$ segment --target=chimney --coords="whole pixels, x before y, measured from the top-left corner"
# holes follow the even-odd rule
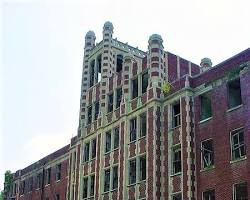
[[[203,58],[202,60],[201,58],[201,63],[200,64],[202,72],[206,71],[212,67],[212,63],[210,58]]]

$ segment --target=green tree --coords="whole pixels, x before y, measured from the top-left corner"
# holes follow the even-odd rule
[[[4,192],[2,190],[0,193],[0,200],[4,200]]]

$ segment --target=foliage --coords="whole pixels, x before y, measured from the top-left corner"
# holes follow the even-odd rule
[[[170,83],[165,83],[167,82],[163,83],[162,88],[162,90],[165,95],[169,93],[171,89],[171,87]]]
[[[4,200],[4,192],[2,190],[0,193],[0,200]]]
[[[4,188],[5,191],[10,191],[12,185],[13,179],[13,178],[12,174],[10,170],[7,170],[5,173],[5,181],[4,185],[5,183]]]

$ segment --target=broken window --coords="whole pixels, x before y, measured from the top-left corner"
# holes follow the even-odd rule
[[[229,107],[230,108],[232,108],[238,106],[242,104],[241,94],[240,79],[237,79],[228,83],[228,97],[229,103],[228,101]]]
[[[94,85],[94,74],[95,64],[95,60],[92,60],[90,66],[90,87]]]
[[[136,118],[134,118],[130,120],[130,142],[132,142],[136,140],[137,124],[136,126],[137,122]]]
[[[171,199],[176,200],[182,200],[182,194],[180,193],[176,194],[175,194],[171,197],[174,197]]]
[[[88,192],[88,177],[84,177],[86,178],[83,178],[83,198],[87,198]]]
[[[146,135],[147,133],[147,121],[146,114],[142,114],[140,117],[140,137],[142,137]]]
[[[106,137],[105,148],[105,153],[112,151],[111,150],[111,132],[110,131],[106,133]]]
[[[108,170],[105,170],[104,175],[104,192],[106,192],[110,190],[110,169],[106,169]]]
[[[174,148],[173,151],[172,156],[173,154],[173,174],[175,174],[181,172],[181,149],[179,146],[178,148]]]
[[[51,168],[48,168],[46,171],[46,184],[50,184],[51,180]]]
[[[119,127],[116,127],[114,130],[114,136],[113,134],[114,138],[113,136],[114,140],[114,149],[118,148],[119,146]]]
[[[123,56],[119,54],[118,56],[117,54],[117,61],[116,64],[117,62],[116,72],[118,72],[122,71],[123,57]]]
[[[94,196],[95,186],[95,175],[91,175],[93,176],[90,176],[90,196]]]
[[[248,200],[248,192],[247,183],[245,182],[243,183],[242,183],[234,185],[234,200]]]
[[[101,74],[102,60],[102,55],[100,54],[97,58],[97,82],[100,82],[101,80]]]
[[[212,115],[211,99],[210,98],[207,94],[202,95],[200,96],[201,108],[201,120],[203,120],[211,117]]]
[[[113,171],[113,180],[112,189],[117,189],[118,187],[118,166],[114,166],[113,169],[112,173]]]
[[[203,141],[201,145],[202,151],[202,167],[205,168],[210,167],[214,165],[214,156],[213,147],[213,143],[212,139],[208,139],[210,140]]]
[[[56,181],[59,181],[61,178],[61,164],[57,164],[56,169]]]
[[[148,82],[148,72],[144,72],[146,73],[142,74],[142,94],[146,92],[147,92]]]
[[[112,112],[113,110],[113,93],[110,93],[108,96],[108,112]]]
[[[146,180],[146,156],[142,156],[139,158],[140,168],[140,175],[139,180],[141,181]]]
[[[90,161],[89,160],[89,143],[85,143],[84,152],[84,162]]]
[[[93,139],[92,142],[91,149],[92,147],[91,157],[93,160],[96,156],[96,139]]]
[[[172,109],[173,108],[172,112],[173,118],[173,123],[172,121],[173,125],[173,128],[180,126],[181,122],[180,117],[180,103],[176,103],[178,104],[173,105]]]
[[[122,88],[120,88],[116,90],[116,108],[119,108],[121,103],[122,97]]]
[[[138,78],[134,79],[132,81],[132,99],[136,98],[137,96],[138,98]]]
[[[129,184],[133,184],[136,183],[136,159],[132,159],[134,160],[130,160],[129,163]]]
[[[215,200],[215,190],[208,190],[204,192],[203,193],[203,200]]]
[[[244,134],[243,129],[238,129],[240,130],[233,131],[231,134],[231,143],[232,159],[234,160],[244,158],[246,156],[245,145],[244,138]]]
[[[88,109],[88,119],[87,124],[90,124],[92,121],[92,106],[89,106]]]
[[[95,103],[95,107],[94,120],[97,120],[99,113],[99,101],[98,101],[96,102]]]

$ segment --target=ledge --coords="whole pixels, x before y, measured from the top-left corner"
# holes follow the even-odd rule
[[[231,160],[230,163],[231,164],[237,163],[243,161],[247,159],[247,157],[245,156],[243,157],[235,160]]]
[[[200,170],[200,172],[204,172],[209,171],[216,168],[215,167],[213,164],[213,166],[207,167]]]
[[[242,104],[237,106],[232,108],[231,108],[226,111],[228,113],[238,109],[242,107],[244,105]]]
[[[179,173],[171,174],[170,177],[172,177],[178,176],[182,175],[182,172],[177,172]]]
[[[198,122],[198,124],[201,124],[206,122],[212,119],[212,117],[211,117],[204,119]]]

